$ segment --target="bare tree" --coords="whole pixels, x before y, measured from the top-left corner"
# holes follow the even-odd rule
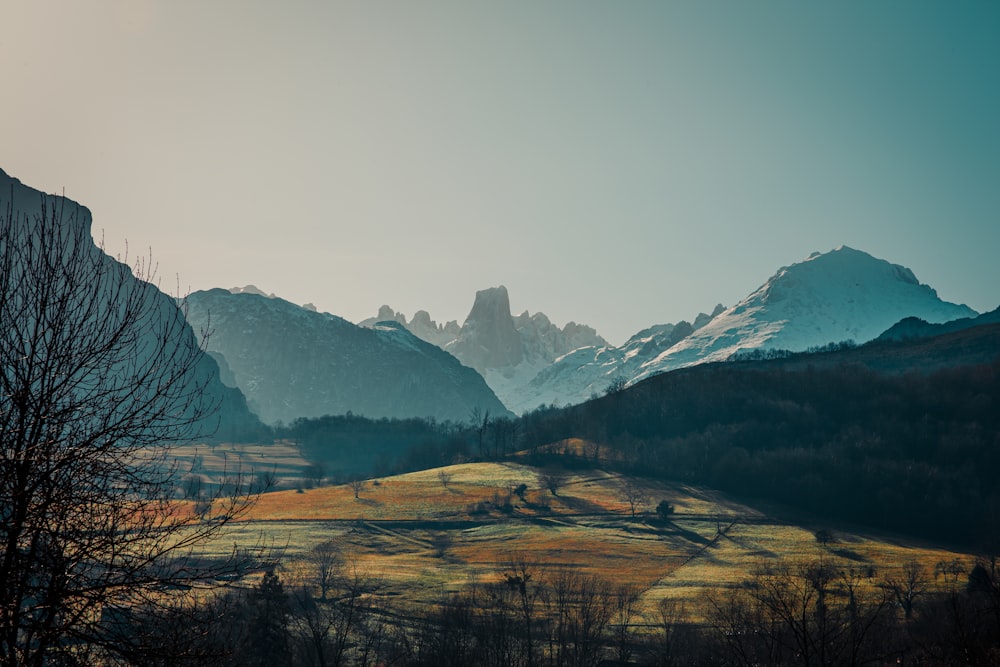
[[[838,570],[821,560],[795,567],[781,562],[761,568],[743,586],[732,590],[723,601],[708,598],[714,609],[709,619],[717,631],[730,661],[740,664],[851,664],[880,663],[894,655],[896,639],[885,629],[887,598],[885,590],[862,583],[868,573],[861,569]]]
[[[313,487],[317,487],[321,486],[324,477],[326,473],[326,467],[320,462],[314,462],[305,467],[304,474],[305,476],[310,482]]]
[[[903,564],[900,573],[887,577],[883,585],[895,598],[904,612],[904,616],[908,621],[912,616],[915,600],[925,592],[928,582],[926,570],[917,560],[910,560]]]
[[[644,490],[630,479],[625,481],[620,492],[620,498],[629,505],[631,516],[634,519],[636,515],[637,508],[641,507],[648,499]]]
[[[272,490],[277,486],[278,480],[276,469],[273,468],[270,470],[257,471],[254,483],[254,490],[258,493],[263,493]]]
[[[550,582],[552,624],[548,639],[550,660],[559,665],[577,665],[585,667],[595,667],[600,663],[605,632],[614,614],[614,598],[611,584],[597,577],[585,576],[570,569],[563,568],[557,572]]]
[[[326,601],[328,592],[334,584],[336,578],[343,564],[343,556],[337,543],[332,540],[327,540],[315,546],[309,554],[308,560],[312,567],[316,583],[320,588],[320,600]]]
[[[619,584],[614,587],[612,592],[613,612],[612,620],[614,635],[617,661],[621,664],[628,664],[632,656],[632,646],[635,622],[640,613],[640,601],[643,591],[637,586],[633,584]]]
[[[684,645],[684,635],[683,628],[687,613],[683,603],[671,598],[662,598],[657,604],[655,612],[655,624],[657,631],[653,638],[652,648],[654,655],[654,664],[666,667],[670,665],[679,664],[681,656],[685,655],[686,651],[690,651],[690,647]]]
[[[366,485],[366,480],[359,478],[353,480],[349,482],[349,485],[352,490],[354,494],[355,499],[359,499],[359,494],[365,489]]]
[[[110,610],[166,604],[181,585],[205,582],[237,562],[209,567],[194,559],[193,549],[218,535],[223,526],[246,509],[251,499],[238,485],[227,498],[214,497],[212,522],[182,508],[174,498],[181,477],[171,454],[173,446],[204,434],[206,418],[218,407],[205,390],[212,377],[199,362],[203,352],[176,304],[150,284],[156,277],[150,262],[118,263],[94,246],[87,211],[59,197],[44,196],[12,182],[9,197],[0,196],[0,324],[0,665],[36,665],[75,660],[70,654],[87,646],[113,652],[123,646],[106,621]]]
[[[448,530],[437,532],[431,536],[430,541],[435,557],[442,558],[447,555],[453,544],[453,536]]]
[[[451,472],[443,468],[438,470],[437,476],[443,488],[447,490],[451,481],[453,477]]]
[[[488,409],[484,410],[478,406],[472,409],[470,416],[471,425],[477,436],[479,453],[480,459],[487,456],[485,435],[491,424],[490,412]]]
[[[334,581],[333,593],[328,600],[319,602],[310,597],[308,587],[301,587],[292,597],[294,615],[293,622],[300,637],[305,640],[306,653],[297,664],[313,664],[323,666],[337,666],[345,664],[369,664],[378,637],[369,635],[383,632],[378,619],[372,619],[365,601],[367,597],[378,590],[380,584],[358,569],[357,563],[347,562]]]
[[[535,663],[535,655],[533,633],[533,627],[536,622],[536,603],[544,599],[544,588],[537,580],[537,574],[534,568],[524,555],[513,556],[505,569],[501,574],[503,584],[513,593],[515,600],[514,604],[523,624],[526,663],[527,667],[533,667]]]
[[[548,470],[540,477],[543,484],[553,496],[558,496],[558,491],[565,483],[565,475],[559,471],[553,470]]]

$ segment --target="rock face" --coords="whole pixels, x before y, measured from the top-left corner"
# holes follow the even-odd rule
[[[515,367],[525,360],[525,348],[510,312],[509,296],[504,286],[478,291],[472,309],[466,319],[457,338],[446,345],[445,349],[469,366],[475,369],[485,376],[486,370]]]
[[[336,316],[306,309],[279,298],[272,298],[244,290],[236,294],[221,288],[194,293],[187,298],[188,319],[197,331],[210,326],[209,350],[224,357],[236,385],[245,393],[250,406],[266,423],[289,422],[297,418],[351,412],[373,418],[390,417],[430,417],[464,422],[476,407],[496,415],[509,413],[478,374],[439,348],[414,336],[402,324],[391,319],[362,328]]]
[[[433,321],[427,311],[419,310],[414,315],[412,321],[407,322],[405,315],[400,312],[395,312],[388,304],[380,307],[377,317],[367,319],[359,322],[359,326],[370,328],[381,322],[394,321],[401,324],[420,339],[438,346],[443,347],[456,338],[460,332],[460,328],[456,321],[452,320],[442,325]]]
[[[67,238],[86,238],[88,246],[85,251],[107,267],[108,275],[120,275],[107,284],[119,286],[116,295],[107,294],[107,303],[120,305],[122,295],[139,300],[142,315],[134,329],[140,336],[135,348],[136,359],[141,361],[133,367],[142,367],[142,360],[150,360],[149,353],[161,344],[157,335],[170,336],[162,344],[168,349],[192,350],[197,348],[195,333],[184,321],[174,300],[149,283],[136,279],[129,268],[107,255],[92,242],[90,234],[92,218],[89,210],[63,197],[48,195],[24,185],[0,170],[0,214],[6,215],[8,206],[25,221],[26,229],[42,212],[43,203],[50,211],[57,208],[63,211],[62,224],[81,225],[80,234],[67,233]],[[217,440],[249,440],[258,437],[262,429],[259,420],[248,410],[245,398],[238,390],[228,387],[220,381],[220,371],[216,362],[207,354],[196,352],[193,368],[186,381],[196,388],[205,405],[214,405],[218,408],[194,425],[193,434]]]

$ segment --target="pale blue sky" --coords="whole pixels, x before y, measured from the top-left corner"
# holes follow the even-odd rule
[[[688,319],[720,302],[730,306],[782,266],[844,243],[909,267],[944,298],[984,310],[1000,305],[1000,4],[993,2],[355,2],[141,1],[11,2],[4,5],[4,39],[0,41],[0,167],[31,186],[65,193],[90,207],[111,249],[151,247],[167,288],[202,288],[251,284],[357,321],[387,303],[409,315],[422,307],[438,320],[465,318],[477,288],[506,284],[515,310],[545,311],[555,322],[585,321],[615,343],[653,323]]]

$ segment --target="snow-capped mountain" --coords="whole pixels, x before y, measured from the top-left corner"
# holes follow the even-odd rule
[[[246,401],[241,393],[220,381],[220,368],[211,357],[198,351],[195,334],[178,311],[175,301],[152,284],[135,278],[129,267],[104,253],[91,239],[92,214],[88,209],[64,197],[46,194],[25,185],[0,169],[0,215],[5,215],[9,208],[21,225],[15,238],[4,238],[5,243],[16,242],[16,237],[32,238],[32,228],[43,215],[42,206],[50,212],[61,211],[60,222],[66,230],[67,254],[83,251],[87,266],[91,262],[113,277],[88,287],[99,290],[98,301],[130,304],[124,307],[136,318],[129,330],[137,336],[123,335],[120,350],[135,355],[121,371],[126,378],[161,349],[163,354],[158,363],[169,369],[174,354],[184,357],[194,350],[193,367],[183,377],[184,390],[205,400],[198,402],[205,407],[215,406],[215,411],[209,410],[192,426],[192,436],[237,440],[256,437],[261,429],[260,421],[248,410]],[[84,318],[83,311],[75,310],[79,324],[84,327],[94,318],[103,317],[98,311]],[[144,388],[156,392],[159,387],[135,387],[133,398],[139,399]],[[80,239],[87,239],[85,248],[70,247]],[[108,401],[119,395],[114,390],[107,390]],[[79,308],[79,302],[68,302],[63,307]],[[147,396],[152,405],[158,399]],[[72,298],[72,293],[66,293],[65,298]]]
[[[826,254],[814,253],[806,260],[781,269],[753,293],[715,318],[699,331],[646,363],[634,379],[638,380],[653,374],[695,363],[724,360],[739,350],[772,348],[799,351],[815,346],[846,340],[862,343],[874,339],[895,323],[910,315],[935,323],[975,316],[976,312],[969,307],[942,301],[932,288],[919,282],[911,270],[842,245]]]
[[[517,413],[544,403],[573,404],[603,392],[618,377],[631,383],[661,372],[699,363],[724,360],[739,350],[775,348],[797,351],[849,339],[861,344],[872,339],[903,318],[913,316],[931,322],[943,322],[977,314],[969,307],[942,301],[931,287],[919,283],[911,270],[873,257],[866,253],[843,246],[825,254],[814,253],[804,261],[782,268],[759,288],[728,310],[719,307],[710,315],[699,315],[694,324],[661,325],[636,334],[620,348],[585,348],[571,352],[537,374],[525,387],[518,401],[507,402]]]
[[[425,417],[465,421],[476,407],[496,415],[508,413],[480,375],[439,348],[416,337],[395,321],[380,322],[367,329],[330,314],[320,313],[256,291],[215,289],[194,293],[187,298],[188,319],[196,330],[211,329],[207,349],[223,358],[230,377],[246,396],[249,404],[265,422],[291,421],[297,418],[351,412],[369,417]]]
[[[669,349],[702,327],[725,309],[718,304],[711,314],[699,313],[692,324],[683,320],[675,324],[654,325],[634,335],[620,347],[604,346],[581,347],[557,359],[550,365],[542,369],[522,389],[516,400],[507,405],[518,413],[546,404],[562,405],[582,402],[594,395],[602,394],[613,382],[620,380],[628,381],[640,372],[642,365],[662,352]]]
[[[591,327],[571,322],[561,328],[552,323],[545,314],[524,312],[516,316],[511,315],[508,291],[504,286],[477,291],[472,308],[461,328],[453,321],[443,325],[436,324],[425,311],[418,311],[409,323],[405,316],[384,305],[376,318],[365,320],[360,325],[371,326],[381,317],[397,321],[418,337],[441,347],[456,357],[464,364],[477,370],[506,406],[520,406],[525,385],[541,370],[547,367],[557,358],[580,347],[594,346],[605,347],[609,344]]]

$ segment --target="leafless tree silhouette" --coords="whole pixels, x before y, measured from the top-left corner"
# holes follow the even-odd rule
[[[9,194],[0,192],[0,665],[74,664],[73,653],[85,650],[138,651],[139,638],[121,634],[127,624],[111,622],[129,609],[167,603],[175,592],[239,567],[241,559],[235,556],[222,562],[198,557],[195,549],[214,537],[253,501],[241,483],[201,504],[201,514],[179,500],[181,476],[171,456],[172,446],[202,436],[216,405],[203,391],[212,374],[199,361],[202,350],[175,303],[152,286],[156,271],[149,260],[116,262],[95,246],[90,234],[88,211],[62,198],[42,195],[14,183]]]

